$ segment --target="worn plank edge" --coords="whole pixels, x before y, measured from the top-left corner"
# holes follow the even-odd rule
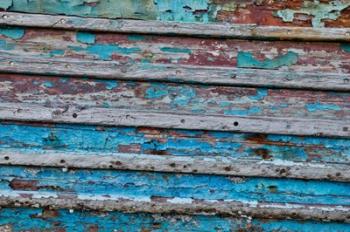
[[[235,176],[254,177],[289,178],[339,181],[346,182],[350,182],[350,165],[333,163],[319,163],[297,162],[278,160],[265,160],[239,159],[231,157],[209,156],[170,156],[122,153],[105,153],[101,154],[92,152],[84,152],[83,154],[68,152],[45,151],[44,153],[22,152],[17,150],[9,151],[9,150],[0,151],[0,165],[13,165],[64,168],[65,169],[73,168],[84,169],[98,169],[129,170],[180,173],[207,174]]]
[[[60,107],[49,107],[39,104],[15,103],[0,103],[0,120],[34,122],[65,123],[93,125],[118,126],[148,127],[182,129],[224,131],[228,131],[254,133],[281,134],[311,136],[346,137],[350,137],[350,132],[349,128],[350,122],[346,120],[308,119],[304,118],[291,118],[240,116],[208,115],[201,115],[176,112],[150,111],[143,111],[128,109],[94,107],[86,108],[82,106],[71,106],[67,105]]]
[[[348,206],[334,205],[313,205],[289,203],[262,203],[254,201],[243,202],[230,200],[198,200],[190,198],[167,198],[154,196],[133,198],[122,196],[104,196],[92,194],[86,194],[52,193],[40,193],[33,191],[0,191],[0,207],[32,207],[39,208],[46,207],[54,209],[88,210],[111,211],[120,211],[130,213],[142,212],[149,213],[172,213],[192,215],[216,215],[236,217],[248,217],[268,219],[292,219],[311,220],[334,221],[350,223],[350,209]]]
[[[345,74],[327,73],[312,73],[288,71],[253,69],[205,66],[161,64],[131,64],[112,61],[103,61],[66,58],[44,58],[19,55],[10,55],[3,53],[0,56],[0,72],[17,73],[22,73],[34,75],[67,75],[71,76],[110,79],[148,81],[157,81],[204,84],[213,85],[238,86],[285,88],[339,91],[350,91],[350,75]]]
[[[350,41],[350,28],[320,28],[298,27],[262,26],[251,24],[246,24],[234,25],[226,23],[213,23],[209,24],[197,23],[187,23],[152,21],[120,19],[86,18],[73,16],[60,16],[54,15],[32,14],[0,12],[0,25],[13,26],[38,27],[87,31],[96,31],[126,33],[154,34],[167,35],[181,35],[190,36],[230,38],[267,40],[296,40],[319,41]]]

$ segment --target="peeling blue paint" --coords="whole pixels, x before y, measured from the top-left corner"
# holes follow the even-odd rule
[[[0,27],[0,34],[13,39],[20,39],[24,36],[25,32],[26,31],[22,28],[14,27]]]
[[[350,44],[346,43],[342,43],[340,46],[342,50],[346,51],[344,52],[349,52],[350,54]]]
[[[152,84],[146,91],[145,97],[149,99],[158,99],[166,96],[170,93],[167,90],[166,86],[161,84]]]
[[[77,41],[82,43],[91,44],[95,43],[96,38],[95,34],[84,32],[77,32],[76,37]]]
[[[320,111],[325,111],[329,110],[336,111],[340,111],[341,109],[338,105],[332,104],[313,103],[312,104],[308,104],[306,105],[306,109],[311,112]]]
[[[245,52],[241,51],[238,53],[237,60],[237,67],[244,68],[250,68],[271,69],[276,69],[285,66],[289,66],[297,63],[298,59],[298,54],[294,52],[289,51],[287,54],[279,56],[273,59],[266,59],[262,61],[256,59],[251,52]]]

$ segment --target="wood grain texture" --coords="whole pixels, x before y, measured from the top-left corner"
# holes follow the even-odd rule
[[[87,210],[137,212],[217,215],[238,217],[247,216],[258,218],[317,220],[322,220],[348,222],[349,204],[349,183],[309,180],[258,178],[244,178],[210,175],[120,171],[112,170],[91,170],[21,167],[2,166],[0,178],[0,205],[6,207],[16,206],[21,207],[44,207]]]
[[[131,106],[133,110],[160,112],[170,112],[190,114],[211,114],[232,116],[258,116],[321,119],[330,119],[339,120],[350,119],[350,94],[345,92],[334,92],[299,90],[275,89],[239,87],[226,86],[190,84],[126,81],[78,78],[56,77],[22,75],[0,74],[0,101],[7,102],[37,104],[42,104],[46,106],[61,107],[75,106],[80,107],[95,107],[127,109]]]
[[[82,0],[78,0],[73,2],[64,2],[57,0],[34,0],[30,1],[12,0],[6,0],[1,3],[0,7],[8,11],[48,14],[73,15],[87,17],[122,18],[167,21],[212,23],[213,22],[224,22],[232,24],[250,24],[282,26],[325,27],[345,27],[349,26],[349,3],[346,1],[336,0],[314,1],[299,0],[293,1],[284,0],[282,1],[270,1],[266,0],[260,1],[249,0],[244,2],[236,0],[229,1],[225,0],[216,0],[212,1],[206,0],[201,1],[187,0],[178,0],[174,2],[165,0],[144,0],[140,1],[134,0],[118,0],[114,1],[102,0],[93,3]]]
[[[350,41],[350,30],[347,28],[323,28],[301,27],[271,26],[262,26],[254,24],[236,24],[214,23],[208,24],[153,21],[130,20],[122,19],[116,19],[86,18],[63,16],[32,14],[15,13],[7,12],[0,12],[0,25],[9,26],[55,28],[69,30],[92,31],[145,34],[174,35],[180,35],[206,37],[233,38],[245,39],[268,40],[294,40],[317,41]]]
[[[348,91],[350,86],[349,67],[350,50],[348,44],[334,43],[308,43],[280,41],[255,41],[214,39],[116,34],[94,33],[86,33],[45,29],[3,28],[0,34],[0,44],[1,56],[0,70],[12,72],[62,75],[85,76],[104,78],[148,80],[183,82],[193,82],[210,84],[262,86],[290,88],[301,88]]]
[[[267,232],[275,230],[294,232],[308,232],[315,229],[321,231],[348,232],[348,224],[344,224],[337,222],[304,221],[292,220],[271,220],[252,218],[238,218],[196,215],[152,214],[138,213],[132,214],[116,212],[82,211],[45,209],[39,208],[2,208],[0,211],[0,228],[12,231],[28,231],[33,229],[34,225],[36,230],[61,231],[67,231],[84,232],[88,231],[109,232],[114,230],[121,231],[135,232],[152,231],[168,231],[172,232],[179,231],[208,232],[254,231]]]
[[[272,135],[209,131],[199,131],[149,128],[92,126],[72,124],[50,124],[38,123],[34,124],[22,123],[2,123],[0,125],[0,146],[1,150],[11,149],[20,152],[33,152],[44,155],[48,150],[52,150],[63,153],[72,153],[87,154],[96,153],[100,154],[109,153],[126,153],[171,156],[179,157],[186,156],[196,157],[209,156],[214,158],[227,157],[234,159],[266,161],[281,161],[301,163],[350,164],[350,144],[348,139],[313,137],[305,137],[286,135]]]
[[[11,165],[45,167],[77,168],[88,169],[107,169],[148,171],[182,173],[193,173],[213,175],[225,175],[249,177],[293,178],[309,180],[325,179],[325,180],[350,182],[350,176],[349,165],[344,164],[293,162],[280,160],[270,161],[251,160],[237,159],[229,157],[223,157],[201,156],[197,157],[189,156],[169,156],[155,155],[111,153],[94,153],[88,152],[80,153],[47,151],[43,154],[30,152],[23,152],[15,150],[2,150],[0,153],[0,165]]]
[[[0,120],[9,120],[31,122],[77,123],[91,125],[120,126],[167,128],[201,130],[230,131],[256,133],[300,135],[342,137],[348,138],[350,135],[348,128],[350,124],[347,120],[340,121],[334,120],[324,120],[291,118],[265,117],[230,116],[212,115],[177,114],[175,113],[142,111],[132,110],[94,107],[86,108],[83,107],[67,106],[59,108],[48,107],[38,104],[12,103],[0,103]]]

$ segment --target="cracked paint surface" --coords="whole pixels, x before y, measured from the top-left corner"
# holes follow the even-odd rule
[[[340,12],[350,6],[350,2],[337,0],[327,3],[323,3],[318,0],[312,1],[304,1],[303,5],[301,9],[295,10],[287,9],[278,11],[277,14],[280,17],[286,22],[293,22],[296,14],[304,14],[312,16],[312,27],[324,27],[324,19],[336,20],[340,16]]]
[[[55,0],[33,0],[29,1],[15,0],[3,0],[0,4],[0,8],[10,11],[34,13],[60,14],[89,17],[120,18],[169,21],[210,23],[215,22],[228,22],[230,23],[285,26],[311,26],[318,27],[322,26],[339,27],[345,27],[350,25],[349,8],[349,2],[341,0],[327,0],[321,1],[317,0],[275,1],[262,0],[258,1],[252,0],[244,1],[234,0],[230,1],[226,0],[152,0],[118,0],[114,1],[102,0],[77,0],[73,1]]]

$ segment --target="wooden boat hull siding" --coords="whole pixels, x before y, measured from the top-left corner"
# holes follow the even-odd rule
[[[0,141],[0,231],[254,231],[350,231],[350,33],[349,2],[340,0],[318,1],[222,1],[158,0],[126,1],[88,0],[66,1],[60,0],[40,1],[2,0],[0,6]]]

